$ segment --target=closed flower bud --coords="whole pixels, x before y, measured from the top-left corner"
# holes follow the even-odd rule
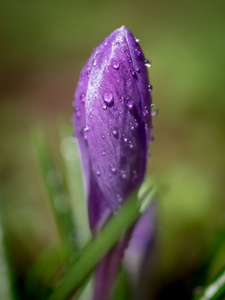
[[[131,32],[124,25],[113,32],[94,49],[92,54],[82,70],[78,83],[75,95],[74,108],[74,120],[77,136],[81,150],[87,189],[90,224],[93,230],[104,216],[111,211],[116,211],[129,193],[142,182],[145,174],[147,161],[147,154],[150,137],[151,125],[151,92],[148,88],[149,84],[145,57],[138,43]]]
[[[146,67],[150,65],[133,35],[124,25],[113,32],[104,40],[94,50],[81,72],[75,95],[74,106],[74,119],[76,134],[81,150],[86,185],[90,226],[95,235],[107,219],[118,210],[127,196],[142,183],[146,172],[147,156],[151,130],[151,91]],[[107,300],[126,246],[127,247],[131,232],[127,233],[100,263],[96,271],[94,299]]]

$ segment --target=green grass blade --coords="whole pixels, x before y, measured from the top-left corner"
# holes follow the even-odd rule
[[[108,223],[103,229],[100,235],[98,236],[85,247],[83,253],[71,269],[67,274],[58,287],[50,297],[49,300],[60,300],[67,299],[74,291],[78,289],[100,260],[112,247],[123,233],[141,216],[140,207],[137,200],[137,192],[134,192],[127,200],[124,204],[120,211],[114,217],[110,219]],[[153,199],[155,195],[156,190],[152,188],[151,193],[151,199]]]
[[[221,299],[222,296],[225,296],[225,268],[223,268],[219,273],[203,290],[200,294],[200,295],[193,299],[194,300],[216,300]]]

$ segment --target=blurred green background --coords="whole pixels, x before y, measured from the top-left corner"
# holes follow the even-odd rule
[[[75,87],[82,67],[93,49],[103,39],[118,27],[125,25],[140,38],[140,44],[145,54],[153,63],[149,73],[153,88],[153,101],[159,108],[160,114],[153,119],[155,142],[150,145],[151,157],[147,172],[157,178],[160,184],[158,203],[158,219],[153,272],[154,276],[153,282],[156,299],[165,299],[165,295],[173,295],[173,299],[189,299],[194,285],[202,285],[225,264],[223,240],[225,236],[225,189],[224,185],[225,177],[225,110],[224,87],[225,53],[225,1],[177,1],[143,1],[105,1],[30,1],[0,0],[0,38],[1,42],[0,55],[0,128],[1,134],[0,165],[2,209],[5,219],[10,252],[13,258],[15,268],[21,281],[36,260],[47,247],[57,242],[58,236],[53,216],[45,200],[46,196],[42,186],[39,172],[30,137],[30,129],[38,123],[42,124],[47,136],[53,158],[59,160],[59,126],[65,123],[72,135],[72,103]],[[210,259],[210,269],[198,274]]]

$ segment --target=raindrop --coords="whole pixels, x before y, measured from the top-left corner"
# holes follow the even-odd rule
[[[131,121],[130,126],[131,124],[131,130],[134,131],[135,127],[133,123]]]
[[[95,174],[99,177],[100,176],[100,172],[97,168],[95,171]]]
[[[107,105],[104,103],[103,103],[102,107],[105,111],[107,109]]]
[[[91,72],[90,67],[87,72],[87,77],[90,77]]]
[[[102,154],[104,157],[106,153],[105,152],[105,148],[103,148],[102,150]]]
[[[86,97],[85,93],[83,93],[80,95],[80,99],[82,103],[85,103]]]
[[[140,57],[139,56],[141,55],[141,51],[140,50],[136,48],[135,51],[136,56]]]
[[[133,170],[132,173],[132,181],[134,182],[138,179],[138,175],[136,170]]]
[[[125,133],[123,133],[123,139],[126,144],[128,140],[128,138],[127,138]]]
[[[124,179],[126,179],[127,175],[125,171],[123,170],[121,170],[121,177]]]
[[[78,119],[79,119],[81,115],[80,108],[77,106],[75,106],[75,114]]]
[[[158,107],[154,104],[151,104],[151,116],[153,117],[158,115],[159,111]]]
[[[149,60],[145,60],[145,66],[148,68],[152,67],[151,66],[151,62]]]
[[[133,101],[130,97],[131,96],[126,96],[124,100],[126,106],[130,109],[132,109],[134,104]]]
[[[101,134],[103,140],[104,138],[105,140],[105,136],[104,133]]]
[[[122,201],[122,198],[120,194],[117,194],[116,197],[119,203],[123,202]]]
[[[135,77],[136,75],[135,70],[134,72],[134,68],[133,70],[131,67],[130,72],[132,75],[133,76]]]
[[[139,67],[135,67],[136,72],[140,73],[138,72],[140,72],[140,68]]]
[[[150,134],[149,141],[150,144],[154,142],[154,137],[155,136],[151,135]]]
[[[106,46],[108,44],[106,40],[104,44]]]
[[[139,125],[136,119],[135,118],[134,123],[135,127],[137,128]]]
[[[129,141],[129,148],[131,149],[135,148],[134,147],[131,141]]]
[[[116,168],[114,164],[112,164],[110,165],[111,171],[114,175],[116,172]]]
[[[112,61],[112,67],[117,70],[119,69],[120,65],[121,64],[117,61],[116,60]]]
[[[97,63],[96,59],[93,59],[92,64],[94,66],[96,66]]]
[[[118,138],[118,129],[116,127],[112,127],[112,132],[114,137]]]
[[[136,36],[134,37],[136,42],[138,43],[139,42],[139,38]]]
[[[103,98],[107,106],[112,106],[114,103],[114,98],[112,93],[110,92],[105,92]]]
[[[120,42],[118,42],[114,43],[118,46],[120,46]]]
[[[143,114],[144,116],[148,115],[149,111],[147,106],[146,107],[145,105]]]
[[[153,87],[150,83],[148,86],[148,90],[151,91],[152,91]]]

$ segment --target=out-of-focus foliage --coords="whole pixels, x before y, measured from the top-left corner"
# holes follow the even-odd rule
[[[146,55],[152,62],[152,67],[149,72],[153,86],[153,102],[159,106],[160,114],[153,120],[155,141],[151,146],[151,156],[147,173],[156,175],[161,187],[161,191],[158,201],[158,224],[154,262],[155,274],[154,278],[155,294],[160,299],[165,299],[165,295],[173,295],[173,299],[189,299],[194,286],[201,285],[211,278],[224,264],[225,200],[224,196],[225,164],[224,150],[225,146],[225,103],[224,98],[225,36],[224,1],[146,1],[142,0],[138,1],[27,1],[3,0],[0,4],[0,38],[1,42],[0,59],[0,131],[1,137],[0,160],[0,170],[2,193],[2,208],[6,225],[7,239],[14,265],[15,274],[19,280],[21,294],[25,288],[24,278],[40,257],[50,249],[58,248],[60,240],[50,206],[46,202],[47,196],[42,186],[30,138],[30,128],[37,122],[42,123],[47,133],[52,159],[58,163],[59,173],[66,174],[66,167],[61,165],[61,152],[59,146],[63,137],[58,135],[59,124],[63,122],[71,128],[65,136],[72,134],[72,126],[70,122],[72,114],[72,101],[75,87],[81,68],[92,50],[102,39],[115,29],[124,24],[138,37]],[[42,275],[42,282],[47,281],[51,273],[51,268]],[[52,264],[61,257],[61,253],[56,251]]]

